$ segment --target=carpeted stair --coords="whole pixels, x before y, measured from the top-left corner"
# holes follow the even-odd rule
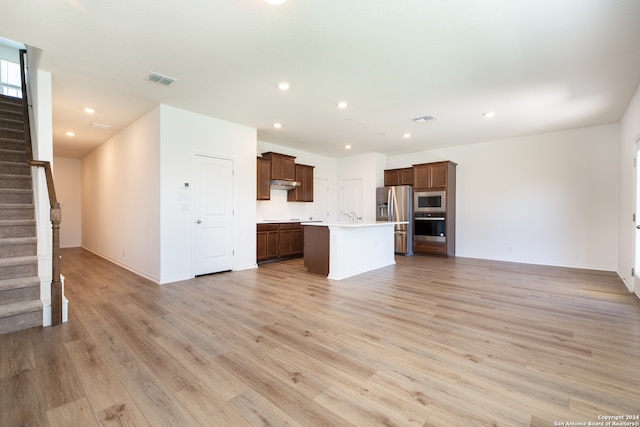
[[[40,281],[38,277],[38,268],[36,230],[31,173],[31,169],[26,162],[27,155],[24,139],[24,126],[21,99],[0,95],[0,334],[42,325],[42,304],[40,298]]]

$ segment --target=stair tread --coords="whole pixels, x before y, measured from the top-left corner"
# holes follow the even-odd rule
[[[0,219],[0,227],[11,226],[33,225],[37,224],[35,219],[3,219],[5,220]]]
[[[31,300],[25,301],[2,305],[0,305],[0,318],[13,316],[19,314],[39,311],[42,310],[42,304],[39,298]]]
[[[37,238],[33,236],[28,236],[30,237],[16,237],[4,238],[0,238],[0,245],[24,244],[27,243],[37,243]]]
[[[0,193],[28,193],[28,194],[32,193],[33,190],[31,189],[17,188],[0,188]]]
[[[23,265],[33,263],[37,263],[38,258],[35,254],[31,256],[27,256],[7,258],[0,258],[0,267],[6,267],[10,266]]]
[[[40,279],[36,276],[28,276],[26,277],[7,279],[0,280],[0,290],[10,290],[15,289],[26,288],[36,286],[40,287]]]
[[[6,226],[25,225],[32,225],[36,223],[35,219],[3,219],[5,220],[0,219],[0,227]]]
[[[30,208],[34,206],[34,204],[32,203],[2,203],[4,204],[0,204],[0,209],[5,208],[13,209],[18,208]]]
[[[4,179],[31,179],[31,177],[30,175],[18,174],[4,174],[0,173],[0,177],[1,177]]]

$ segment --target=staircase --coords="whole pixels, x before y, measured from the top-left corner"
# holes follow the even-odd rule
[[[38,271],[36,229],[31,172],[31,168],[27,163],[27,158],[24,134],[24,119],[21,99],[0,95],[0,334],[43,325],[43,310],[40,298],[40,281],[37,275]]]

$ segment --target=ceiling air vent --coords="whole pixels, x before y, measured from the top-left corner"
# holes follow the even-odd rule
[[[419,124],[428,122],[429,121],[435,120],[435,117],[432,115],[425,115],[423,116],[417,117],[411,120],[415,121],[414,122]]]
[[[175,82],[175,79],[170,77],[155,73],[152,72],[148,74],[147,79],[150,81],[161,84],[167,86],[169,86]]]
[[[107,129],[111,128],[111,125],[102,124],[98,123],[92,123],[91,122],[90,127],[102,129]]]

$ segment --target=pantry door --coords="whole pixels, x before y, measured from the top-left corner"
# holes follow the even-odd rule
[[[233,191],[234,187],[233,172],[234,165],[232,160],[200,155],[193,155],[193,186],[192,190],[194,195],[193,224],[193,243],[194,249],[193,264],[194,276],[232,270],[234,265],[234,202]]]
[[[362,218],[364,213],[363,208],[363,183],[362,179],[350,179],[341,181],[341,199],[340,216],[339,220],[344,221],[350,221],[349,215],[354,215],[359,218]]]

